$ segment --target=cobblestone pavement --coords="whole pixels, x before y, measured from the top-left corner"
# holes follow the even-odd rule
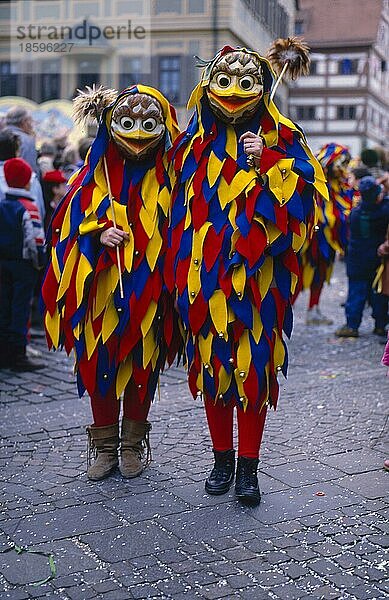
[[[101,483],[88,482],[85,475],[86,449],[84,425],[90,422],[89,401],[77,398],[70,360],[62,353],[46,353],[48,368],[32,375],[0,371],[2,452],[0,462],[4,509],[1,515],[0,597],[18,600],[28,598],[103,599],[240,599],[244,600],[318,598],[380,599],[388,597],[388,473],[382,469],[383,460],[389,456],[388,415],[389,382],[380,363],[383,347],[372,334],[372,319],[366,315],[359,339],[339,340],[332,335],[335,327],[342,324],[346,282],[343,265],[337,264],[333,285],[325,290],[322,310],[335,318],[334,326],[307,328],[304,323],[306,295],[297,302],[294,337],[290,345],[290,377],[283,383],[278,412],[268,415],[260,464],[261,506],[253,508],[239,506],[231,492],[225,496],[211,498],[204,493],[204,479],[211,466],[211,449],[202,404],[189,398],[183,370],[171,369],[161,379],[161,397],[152,407],[154,461],[142,477],[125,482],[118,473]],[[57,573],[47,584],[31,585],[51,575],[47,554],[53,554]],[[47,555],[16,552],[13,543]]]

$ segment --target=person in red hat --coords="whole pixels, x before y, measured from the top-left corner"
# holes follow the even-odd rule
[[[39,210],[29,194],[32,169],[27,162],[19,158],[12,158],[4,162],[4,174],[8,189],[4,199],[0,203],[0,346],[0,368],[10,368],[16,371],[31,371],[42,368],[44,364],[37,364],[26,356],[27,334],[33,294],[38,272],[44,265],[44,233]]]
[[[53,171],[48,171],[43,175],[42,182],[42,186],[46,210],[45,225],[46,232],[55,209],[66,192],[66,186],[67,180],[62,171],[58,170],[51,170]]]

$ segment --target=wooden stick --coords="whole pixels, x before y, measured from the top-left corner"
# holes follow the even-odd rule
[[[106,156],[104,155],[103,159],[105,175],[107,183],[110,203],[112,214],[112,219],[115,229],[117,228],[115,213],[113,201],[113,197],[111,189],[106,159]],[[117,265],[118,269],[119,279],[120,296],[123,300],[124,296],[124,292],[123,287],[120,253],[119,246],[117,244],[116,249]]]
[[[289,65],[289,61],[286,61],[283,67],[281,72],[276,81],[271,92],[270,98],[270,102],[272,101],[279,85],[280,84],[285,73]]]

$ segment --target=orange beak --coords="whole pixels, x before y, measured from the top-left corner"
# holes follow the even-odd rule
[[[255,101],[257,103],[260,97],[256,94],[248,97],[230,96],[222,97],[209,90],[208,93],[215,101],[218,104],[222,107],[227,111],[231,113],[244,109],[250,106]]]

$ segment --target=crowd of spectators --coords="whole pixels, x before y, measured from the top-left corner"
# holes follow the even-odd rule
[[[10,368],[15,371],[33,371],[46,366],[37,359],[41,354],[30,345],[31,337],[44,335],[38,307],[41,281],[47,258],[44,251],[44,237],[54,210],[65,193],[68,179],[83,163],[92,141],[89,137],[81,139],[77,145],[70,144],[66,136],[43,141],[38,149],[32,114],[23,107],[18,106],[10,109],[0,123],[0,368]]]

